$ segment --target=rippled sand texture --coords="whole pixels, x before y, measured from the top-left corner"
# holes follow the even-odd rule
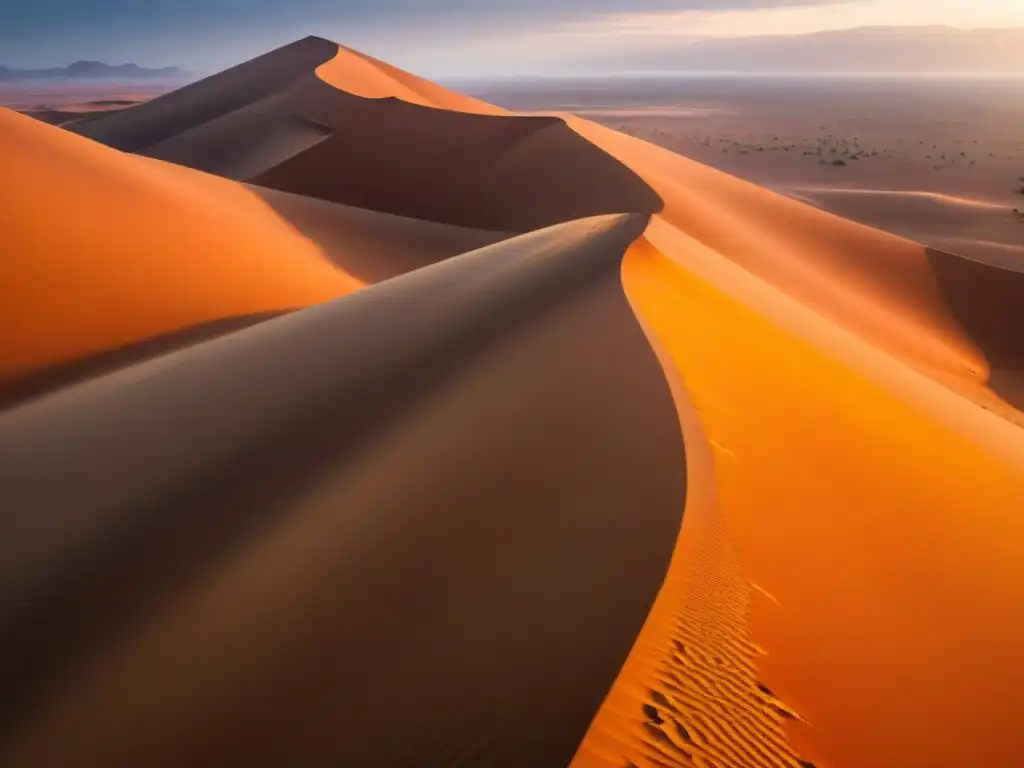
[[[1022,532],[1024,489],[1022,276],[839,218],[576,116],[515,114],[454,93],[323,39],[308,38],[152,101],[62,129],[0,111],[0,172],[20,182],[0,190],[0,305],[0,395],[0,764],[16,766],[304,765],[829,768],[1008,766],[1018,763],[1024,697]]]

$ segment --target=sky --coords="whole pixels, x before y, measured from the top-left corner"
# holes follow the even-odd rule
[[[55,67],[80,59],[97,59],[112,63],[135,62],[144,66],[176,65],[203,73],[216,71],[307,34],[317,34],[377,56],[427,76],[442,77],[471,72],[477,75],[541,72],[582,56],[709,37],[802,33],[871,25],[948,25],[966,28],[1024,26],[1024,0],[0,0],[0,64],[18,67]]]

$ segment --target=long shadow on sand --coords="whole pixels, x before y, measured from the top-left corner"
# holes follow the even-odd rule
[[[663,581],[679,530],[686,490],[683,438],[665,376],[625,297],[619,274],[623,252],[646,226],[645,216],[623,216],[580,222],[506,241],[180,352],[170,367],[157,359],[0,415],[0,634],[5,765],[489,765],[567,765],[628,653]]]
[[[24,378],[0,385],[0,412],[53,392],[189,347],[279,316],[283,312],[262,312],[254,314],[225,318],[174,331],[49,368]]]
[[[479,229],[521,233],[589,216],[616,213],[654,214],[662,209],[662,200],[637,174],[553,117],[475,114],[420,105],[393,98],[369,98],[348,93],[320,79],[315,70],[339,52],[338,45],[316,38],[307,38],[141,105],[69,129],[114,147],[258,185],[361,208]]]
[[[1024,283],[1024,272],[998,267],[934,249],[927,248],[926,255],[951,312],[966,333],[988,360],[991,370],[988,386],[999,396],[1019,410],[1024,410]]]
[[[251,179],[256,184],[368,209],[480,229],[522,232],[589,216],[612,213],[654,214],[664,207],[661,198],[640,176],[576,133],[561,118],[479,115],[432,108],[392,99],[368,99],[347,94],[311,76],[296,89],[294,111],[305,120],[330,128],[330,138]]]

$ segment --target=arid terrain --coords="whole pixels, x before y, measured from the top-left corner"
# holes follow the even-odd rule
[[[84,108],[153,94],[62,94],[0,111],[0,761],[5,768],[237,766],[437,766],[617,768],[1006,768],[1020,764],[1024,702],[1024,280],[1012,209],[1022,145],[1012,126],[1021,104],[959,92],[846,94],[705,84],[705,93],[562,89],[457,92],[321,37],[307,37],[199,81],[131,105]]]
[[[472,93],[513,109],[570,111],[762,185],[799,198],[837,214],[941,248],[999,263],[1024,265],[1024,89],[1024,78],[964,77],[754,77],[701,75],[636,77],[543,81],[538,79],[464,84]]]
[[[59,124],[78,119],[88,119],[93,112],[116,111],[151,99],[175,88],[179,84],[159,83],[147,83],[51,81],[42,82],[0,83],[0,105],[23,112],[46,122]]]

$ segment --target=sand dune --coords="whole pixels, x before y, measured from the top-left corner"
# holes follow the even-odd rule
[[[232,183],[175,166],[132,157],[4,109],[0,113],[0,174],[18,184],[5,184],[0,196],[4,219],[5,258],[0,279],[0,302],[5,308],[0,323],[0,381],[8,381],[56,364],[156,335],[226,317],[306,306],[339,296],[361,285],[325,259],[317,247],[274,214],[257,196]]]
[[[82,133],[109,145],[270,188],[394,214],[481,229],[523,232],[583,217],[625,211],[652,213],[661,206],[656,194],[629,170],[575,134],[560,119],[514,117],[322,39],[308,38],[245,64],[82,128]],[[271,82],[264,75],[269,68],[277,73]]]
[[[88,137],[121,150],[137,152],[167,139],[279,94],[337,53],[337,45],[319,38],[309,37],[207,78],[132,108],[73,129]]]
[[[1019,272],[950,255],[825,213],[632,138],[572,117],[571,126],[631,167],[659,193],[666,205],[659,219],[672,227],[655,227],[648,236],[656,245],[662,232],[671,240],[679,230],[865,339],[948,382],[955,379],[971,392],[988,380],[994,367],[1020,367],[1023,349],[1006,318],[1007,296],[1019,294]],[[971,292],[964,291],[956,273],[971,271]],[[985,355],[994,344],[1002,349],[996,360]],[[995,324],[977,318],[1003,312]]]
[[[332,126],[332,138],[251,180],[256,184],[380,211],[477,228],[522,232],[583,217],[621,211],[652,213],[660,209],[660,199],[634,173],[569,130],[561,120],[543,117],[500,117],[458,113],[394,101],[363,99],[336,93],[320,98],[330,86],[312,82],[300,114],[306,119]],[[324,169],[344,167],[346,174],[327,173]]]
[[[180,167],[125,155],[5,110],[0,113],[0,132],[4,141],[0,162],[5,178],[22,179],[18,187],[4,190],[5,241],[14,251],[4,264],[0,300],[8,310],[0,322],[0,401],[36,390],[35,377],[50,378],[47,369],[148,339],[216,325],[217,320],[248,317],[308,306],[343,294],[360,287],[499,240],[508,235],[410,220],[264,189],[247,187]],[[60,222],[60,226],[43,226],[46,221]]]
[[[309,38],[183,90],[74,129],[138,157],[5,113],[0,128],[25,151],[0,155],[18,186],[3,193],[15,279],[0,282],[19,313],[4,327],[6,376],[43,382],[0,413],[0,507],[16,511],[0,520],[0,641],[6,649],[1,762],[13,765],[568,765],[586,767],[855,768],[1016,764],[1024,689],[1020,508],[1024,508],[1024,341],[1019,328],[1022,273],[944,253],[837,217],[577,117],[506,114],[327,41]],[[72,223],[46,231],[41,215]]]
[[[324,254],[347,273],[366,283],[376,283],[510,237],[511,233],[466,228],[361,209],[253,185],[249,189],[305,236],[319,246]]]
[[[924,242],[936,248],[1010,269],[1019,270],[1024,254],[1024,225],[1012,215],[1012,207],[974,199],[929,192],[862,189],[798,188],[784,191],[804,198],[810,203],[824,207],[838,201],[861,221],[887,231],[898,232],[913,240]]]
[[[340,90],[360,97],[377,99],[386,98],[430,107],[467,113],[498,115],[509,114],[506,110],[462,94],[457,93],[354,50],[340,46],[337,55],[317,68],[316,75],[322,81]]]
[[[642,217],[609,217],[563,225],[458,257],[359,293],[89,383],[8,413],[0,421],[2,508],[34,514],[4,517],[0,624],[8,667],[4,705],[9,765],[212,764],[443,764],[458,758],[489,765],[566,764],[638,632],[665,572],[684,501],[682,441],[665,379],[625,299],[618,273],[622,253],[645,226]],[[134,575],[111,602],[110,589],[128,571]],[[95,484],[95,473],[117,465],[109,483]],[[142,673],[159,668],[180,670],[171,676]],[[481,462],[479,447],[497,441]],[[60,452],[46,449],[59,434]],[[103,735],[119,722],[116,739]]]
[[[331,132],[328,128],[302,119],[289,113],[284,97],[276,95],[221,116],[216,119],[164,139],[147,147],[145,152],[147,156],[178,163],[231,179],[243,180],[256,177],[286,160],[307,150],[330,137]],[[238,142],[238,136],[247,136],[246,142]]]

